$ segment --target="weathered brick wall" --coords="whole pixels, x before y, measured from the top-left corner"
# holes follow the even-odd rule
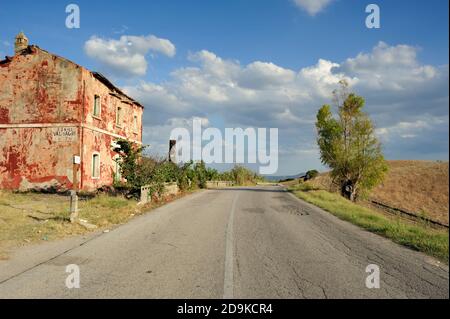
[[[111,150],[111,143],[122,137],[139,143],[142,139],[142,129],[141,124],[143,109],[138,105],[115,89],[101,81],[88,70],[69,61],[32,46],[23,53],[15,56],[11,60],[0,63],[0,188],[15,189],[56,188],[63,191],[73,187],[73,155],[81,155],[81,164],[78,179],[81,189],[91,191],[106,185],[112,185],[116,166],[114,158],[118,155]],[[95,152],[100,155],[100,177],[96,178],[92,176],[92,156]],[[93,116],[94,98],[97,94],[101,99],[101,111],[98,117]],[[122,117],[119,126],[116,122],[116,110],[119,105],[122,109]],[[133,125],[135,115],[137,119],[137,126]]]
[[[73,180],[73,171],[72,158],[73,154],[77,154],[79,150],[77,139],[79,132],[79,128],[75,126],[69,127],[26,128],[22,127],[18,128],[0,129],[0,188],[25,190],[32,189],[48,190],[53,189],[63,191],[71,188]],[[64,135],[60,133],[62,129],[65,131]]]
[[[39,189],[57,188],[61,191],[72,188],[73,172],[72,157],[79,152],[78,137],[80,133],[78,123],[81,118],[80,106],[82,101],[82,92],[80,88],[81,71],[80,67],[61,58],[52,55],[33,46],[27,54],[17,55],[9,62],[0,64],[0,188],[25,190],[30,188]]]
[[[115,140],[115,138],[107,134],[84,128],[83,131],[83,150],[81,171],[82,173],[82,187],[84,190],[91,191],[95,190],[104,186],[112,185],[115,171],[115,163],[114,158],[117,154],[111,150],[111,142]],[[92,157],[94,153],[99,154],[100,156],[100,174],[99,178],[94,178],[92,175],[93,162]]]
[[[84,102],[85,109],[83,121],[87,124],[127,138],[131,140],[138,141],[142,141],[141,130],[141,126],[143,109],[139,105],[126,103],[128,99],[120,96],[110,94],[111,90],[104,84],[94,77],[92,73],[87,70],[83,70],[83,81],[85,85]],[[100,96],[101,102],[101,111],[99,116],[95,117],[93,115],[94,99],[95,95]],[[117,107],[122,107],[122,119],[120,125],[116,125],[116,113]],[[137,121],[138,125],[135,131],[133,126],[133,117],[137,115]]]
[[[66,60],[52,55],[36,47],[31,47],[31,53],[22,55],[17,55],[8,63],[0,64],[0,124],[13,123],[75,123],[80,121],[81,115],[80,108],[82,97],[82,91],[80,86],[81,74],[81,67]]]
[[[120,138],[125,138],[132,141],[141,142],[142,138],[141,120],[143,111],[142,107],[132,104],[124,103],[128,98],[113,95],[111,90],[103,83],[93,76],[91,72],[83,69],[84,95],[84,109],[83,116],[85,125],[83,129],[82,147],[83,151],[82,158],[82,187],[86,190],[94,190],[105,185],[112,185],[116,168],[115,157],[118,155],[112,151],[111,144]],[[101,169],[100,170],[100,178],[92,178],[92,155],[97,152],[100,156]],[[100,115],[94,117],[94,98],[96,95],[100,97],[101,103]],[[116,122],[116,110],[119,105],[122,109],[122,116],[119,126]],[[134,116],[137,116],[137,126],[135,130],[133,120]]]

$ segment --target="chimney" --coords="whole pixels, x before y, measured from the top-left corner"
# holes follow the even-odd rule
[[[28,47],[28,39],[23,32],[21,32],[16,36],[15,41],[15,54],[17,54],[19,53]]]
[[[176,162],[176,140],[170,140],[169,143],[169,162],[177,163]]]

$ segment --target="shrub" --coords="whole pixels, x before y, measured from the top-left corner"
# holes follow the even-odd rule
[[[191,161],[182,165],[178,165],[165,159],[156,158],[143,155],[144,147],[137,146],[125,140],[118,140],[115,150],[121,157],[120,166],[123,181],[115,181],[114,186],[119,191],[138,197],[142,186],[150,186],[150,196],[159,196],[163,194],[164,190],[164,183],[171,182],[176,182],[181,190],[185,191],[189,189],[206,188],[206,181],[220,180],[231,181],[238,185],[252,184],[263,179],[251,170],[241,166],[236,166],[229,172],[220,173],[215,169],[206,167],[205,163],[202,161],[195,163]]]
[[[313,179],[319,175],[319,172],[316,170],[309,170],[305,175],[305,181]]]

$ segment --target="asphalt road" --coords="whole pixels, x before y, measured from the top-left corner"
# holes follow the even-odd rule
[[[449,276],[448,267],[431,258],[395,244],[388,240],[362,230],[298,199],[276,186],[235,189],[209,190],[186,197],[141,216],[107,233],[96,233],[84,238],[80,237],[26,248],[7,261],[0,263],[0,298],[449,298]],[[68,289],[66,285],[66,267],[70,264],[77,264],[80,270],[80,288]],[[366,288],[366,268],[370,263],[380,267],[380,288]]]

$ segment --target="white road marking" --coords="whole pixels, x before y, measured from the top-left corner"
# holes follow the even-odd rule
[[[234,198],[231,209],[227,227],[226,236],[226,249],[225,256],[224,279],[224,290],[223,299],[233,299],[234,293],[234,277],[233,273],[234,263],[234,229],[233,231],[235,209],[238,198],[240,193],[238,192]]]

